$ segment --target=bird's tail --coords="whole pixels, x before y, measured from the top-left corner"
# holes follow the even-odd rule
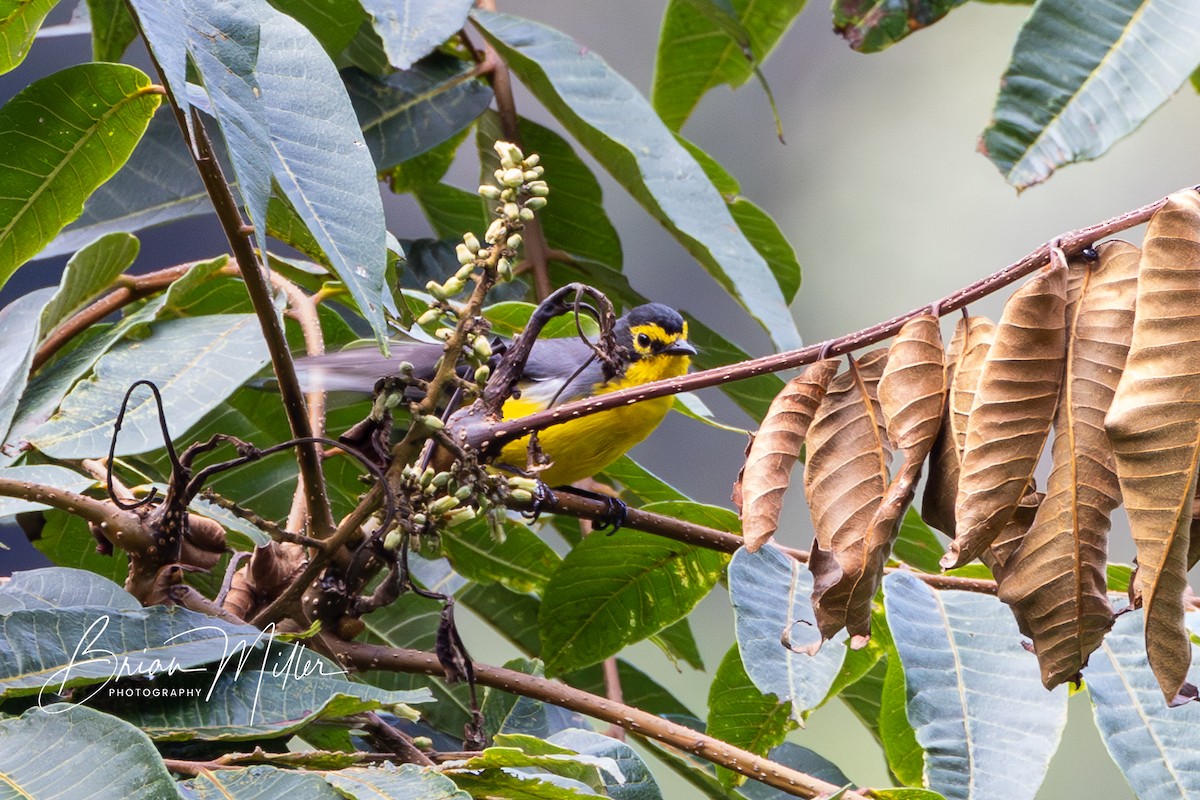
[[[442,352],[442,345],[438,343],[405,342],[392,344],[390,357],[384,357],[375,346],[354,347],[317,356],[305,356],[296,359],[296,370],[302,387],[305,391],[320,390],[328,392],[342,392],[371,394],[379,378],[397,374],[399,363],[411,362],[416,377],[426,381],[433,377],[436,363]]]

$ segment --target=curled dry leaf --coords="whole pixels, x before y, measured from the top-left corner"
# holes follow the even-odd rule
[[[742,528],[747,550],[755,552],[777,529],[784,496],[789,485],[791,472],[798,458],[812,419],[838,367],[837,359],[826,359],[813,364],[797,377],[792,379],[772,402],[761,426],[751,443],[743,470],[735,486],[734,497],[742,518]]]
[[[1012,517],[990,547],[980,555],[980,559],[991,571],[998,585],[1001,586],[1011,573],[1010,561],[1030,529],[1045,495],[1031,486],[1021,500]]]
[[[1172,195],[1148,225],[1139,275],[1136,313],[1128,359],[1105,423],[1114,451],[1121,490],[1137,550],[1138,568],[1136,579],[1143,600],[1147,657],[1168,702],[1175,702],[1183,689],[1190,660],[1190,644],[1184,625],[1184,604],[1192,506],[1200,454],[1200,340],[1195,333],[1200,323],[1200,196],[1191,191]]]
[[[1072,263],[1069,289],[1067,366],[1054,426],[1053,464],[1045,499],[1032,526],[1007,568],[999,589],[999,597],[1012,607],[1022,632],[1032,640],[1047,689],[1069,680],[1075,681],[1114,620],[1107,594],[1106,559],[1110,514],[1120,502],[1120,488],[1104,422],[1125,365],[1133,328],[1140,250],[1133,245],[1115,240],[1098,246],[1099,260],[1093,269],[1086,262]]]
[[[890,442],[903,454],[904,463],[871,520],[865,544],[866,552],[848,603],[847,626],[851,632],[869,631],[872,600],[878,588],[904,513],[912,501],[923,463],[930,452],[938,435],[946,400],[946,371],[939,319],[931,314],[922,314],[905,322],[888,352],[887,362],[878,386],[878,398]]]
[[[995,334],[995,323],[984,317],[966,317],[957,324],[946,359],[946,382],[948,389],[942,425],[930,456],[930,468],[921,508],[922,517],[928,524],[953,538],[955,534],[955,505],[958,489],[962,449],[965,443],[965,427],[981,369]]]
[[[942,563],[945,568],[957,567],[973,559],[990,546],[1011,519],[1027,489],[1050,428],[1060,388],[1066,352],[1065,316],[1067,271],[1064,263],[1053,261],[1017,291],[1006,304],[993,343],[984,362],[967,425],[956,508],[956,537]]]
[[[870,352],[832,380],[808,431],[805,489],[816,535],[809,567],[814,577],[813,605],[818,628],[826,640],[846,625],[848,607],[865,565],[868,527],[887,489],[890,453],[876,389],[887,359],[886,349]],[[857,636],[869,636],[869,628],[857,627],[849,632]]]

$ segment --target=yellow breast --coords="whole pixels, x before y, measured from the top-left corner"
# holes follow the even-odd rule
[[[541,449],[553,463],[541,473],[541,479],[549,486],[566,485],[593,475],[603,469],[644,439],[660,424],[673,405],[674,396],[666,396],[608,410],[543,429],[538,438]],[[665,378],[686,374],[690,361],[687,356],[659,355],[632,363],[622,377],[596,386],[592,394],[603,394]],[[496,462],[524,469],[527,462],[528,437],[506,444]],[[502,408],[505,419],[522,417],[542,409],[542,405],[520,399],[509,399]]]

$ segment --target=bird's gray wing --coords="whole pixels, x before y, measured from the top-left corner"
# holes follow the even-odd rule
[[[603,380],[603,367],[589,346],[577,337],[539,339],[532,348],[519,385],[523,397],[546,403],[560,404],[591,394],[592,387]]]

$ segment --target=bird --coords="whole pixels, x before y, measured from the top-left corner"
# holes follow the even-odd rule
[[[589,344],[577,337],[541,338],[534,343],[513,396],[502,406],[502,417],[507,420],[523,417],[555,405],[686,374],[697,351],[688,340],[687,323],[678,311],[662,303],[647,303],[630,309],[614,323],[615,370],[607,369]],[[573,419],[541,430],[537,442],[550,463],[536,475],[546,486],[566,486],[597,474],[651,434],[670,411],[674,398],[667,395]],[[297,359],[296,366],[302,385],[312,385],[318,375],[325,391],[370,393],[379,379],[395,373],[397,364],[406,361],[413,365],[415,377],[429,380],[443,351],[440,343],[406,342],[393,345],[390,359],[373,348],[357,348]],[[507,443],[493,461],[495,465],[521,472],[527,462],[529,436]]]

